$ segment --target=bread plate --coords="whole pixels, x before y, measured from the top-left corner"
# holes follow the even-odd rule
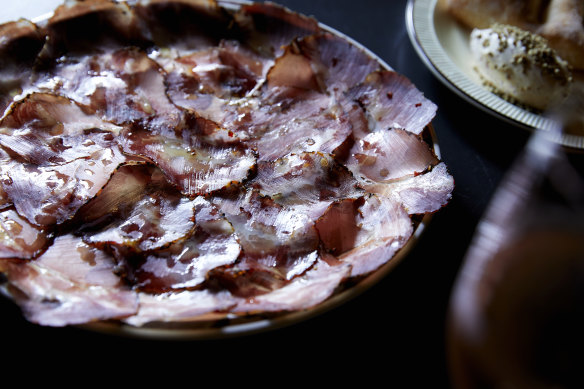
[[[409,0],[406,9],[406,24],[409,37],[417,53],[428,68],[443,84],[463,99],[484,111],[498,118],[519,128],[530,131],[537,130],[549,132],[554,128],[552,120],[543,114],[534,112],[514,104],[500,97],[484,87],[470,60],[471,56],[469,45],[470,29],[462,26],[450,16],[436,6],[438,0]],[[584,149],[584,137],[576,134],[549,134],[554,141],[566,147],[580,149]]]

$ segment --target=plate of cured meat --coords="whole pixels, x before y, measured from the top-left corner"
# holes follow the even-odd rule
[[[352,39],[310,18],[275,4],[196,0],[157,0],[122,2],[90,0],[64,3],[49,16],[34,22],[21,20],[0,25],[1,96],[0,151],[0,267],[3,295],[17,304],[26,320],[42,326],[75,326],[136,336],[209,337],[248,333],[295,322],[335,307],[382,279],[407,254],[432,216],[449,202],[455,183],[440,155],[432,124],[437,108],[412,83]]]

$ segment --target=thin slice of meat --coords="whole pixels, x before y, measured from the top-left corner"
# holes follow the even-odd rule
[[[345,39],[330,33],[321,33],[306,37],[299,41],[300,50],[310,58],[319,75],[329,94],[338,96],[350,88],[364,81],[369,74],[373,72],[381,69],[379,62],[363,49]]]
[[[348,168],[358,177],[362,177],[375,182],[388,182],[398,179],[422,173],[440,161],[426,142],[414,134],[398,128],[386,130],[380,130],[371,133],[356,141],[350,151],[350,155],[346,163]]]
[[[217,45],[221,39],[227,39],[237,32],[233,26],[233,19],[231,15],[223,11],[217,4],[215,0],[137,0],[132,3],[132,11],[140,22],[144,33],[153,45],[153,50],[164,50],[171,49],[181,55]]]
[[[232,117],[231,122],[241,114],[237,111],[239,103],[245,97],[253,93],[255,89],[263,82],[270,62],[248,49],[237,41],[230,41],[224,40],[218,46],[203,50],[197,51],[192,54],[170,59],[164,60],[169,98],[178,106],[196,111],[201,116],[223,125],[227,122],[227,118]]]
[[[223,312],[219,317],[224,318],[226,312],[235,305],[239,299],[235,298],[227,291],[214,292],[206,290],[194,291],[187,291],[163,293],[159,294],[138,293],[139,299],[139,308],[136,314],[124,319],[123,322],[138,327],[144,326],[146,327],[151,324],[170,322],[175,323],[193,321],[217,318],[214,314]]]
[[[283,47],[296,38],[314,34],[320,30],[317,20],[291,11],[282,6],[270,2],[264,3],[243,4],[240,8],[234,15],[235,20],[242,34],[242,41],[246,42],[249,46],[257,52],[267,57],[275,58],[283,53]]]
[[[195,111],[199,116],[211,120],[224,127],[228,127],[235,131],[238,123],[251,111],[250,100],[254,101],[251,97],[257,87],[263,83],[270,62],[248,49],[237,41],[224,40],[218,46],[176,58],[167,58],[162,61],[166,74],[167,93],[172,102],[180,107]]]
[[[256,165],[256,156],[254,152],[240,147],[220,144],[225,137],[221,128],[211,132],[220,134],[217,138],[206,132],[207,139],[212,139],[220,145],[215,145],[202,141],[200,136],[206,130],[192,126],[183,129],[182,133],[160,134],[140,128],[125,133],[121,139],[123,150],[130,155],[147,158],[157,165],[165,174],[170,182],[179,188],[186,196],[193,197],[212,193],[245,181],[254,170]]]
[[[15,105],[9,114],[0,123],[0,143],[13,159],[0,165],[0,175],[5,196],[15,207],[19,214],[35,225],[47,227],[62,223],[70,219],[80,207],[96,195],[119,165],[129,160],[121,151],[114,138],[120,128],[104,121],[89,113],[73,102],[63,97],[46,94],[34,94]]]
[[[81,158],[86,158],[95,153],[102,153],[104,148],[118,148],[114,138],[122,128],[102,120],[91,111],[62,96],[40,93],[33,93],[14,105],[9,112],[0,122],[0,144],[11,152],[13,156],[18,155],[19,159],[35,165],[44,166],[62,164]]]
[[[23,88],[27,83],[33,69],[34,62],[44,43],[44,36],[38,27],[28,20],[20,19],[22,20],[10,22],[0,25],[0,35],[2,38],[0,41],[0,117],[2,117],[6,110],[10,105],[14,98],[20,94]]]
[[[142,29],[141,24],[127,3],[108,0],[74,0],[65,2],[57,8],[47,22],[43,23],[43,31],[47,38],[44,46],[39,56],[39,65],[49,65],[53,61],[64,55],[72,55],[89,54],[105,50],[110,50],[124,46],[147,47],[150,43]]]
[[[297,99],[303,97],[304,94],[312,92],[325,93],[326,89],[322,75],[317,71],[319,70],[307,55],[303,52],[295,40],[292,44],[286,46],[285,51],[282,55],[276,58],[274,65],[268,72],[266,81],[266,89],[269,90],[273,100],[277,101],[286,99]]]
[[[325,94],[313,93],[303,99],[284,109],[277,105],[273,109],[265,110],[260,109],[253,113],[251,124],[245,129],[250,139],[245,141],[249,146],[257,149],[259,156],[259,161],[272,161],[292,153],[313,152],[332,153],[352,134],[352,125],[346,114],[333,98]]]
[[[364,203],[364,196],[357,198],[342,199],[332,202],[322,214],[315,222],[315,227],[318,232],[324,250],[328,253],[337,256],[349,250],[354,248],[357,243],[357,238],[361,228],[357,220],[359,216],[359,209]]]
[[[204,282],[209,271],[217,267],[232,264],[238,259],[241,249],[230,223],[204,198],[199,197],[192,202],[194,209],[195,229],[188,235],[171,243],[166,247],[139,252],[118,245],[114,251],[119,263],[123,267],[125,276],[136,290],[151,293],[161,293],[169,291],[179,291],[196,287]]]
[[[115,246],[124,252],[138,252],[162,248],[190,234],[194,227],[194,202],[184,196],[174,187],[167,182],[162,172],[154,166],[143,164],[135,165],[129,164],[118,168],[103,189],[77,213],[73,222],[83,234],[85,242],[100,248]]]
[[[224,100],[243,97],[255,88],[256,84],[262,80],[265,72],[265,60],[242,46],[236,41],[222,41],[219,45],[205,50],[201,50],[189,55],[176,58],[165,70],[171,74],[173,78],[169,77],[169,93],[172,100],[176,103],[180,102],[189,109],[188,100],[196,100],[199,94],[210,94]],[[169,70],[173,71],[177,75],[172,74]]]
[[[364,192],[359,186],[359,182],[355,180],[350,171],[336,161],[333,155],[317,152],[306,152],[308,153],[292,154],[272,162],[263,162],[259,164],[257,176],[248,185],[258,190],[263,195],[271,197],[276,203],[293,209],[308,216],[313,220],[318,219],[326,208],[335,200],[346,198],[357,198],[362,196]]]
[[[275,63],[268,73],[267,82],[269,88],[280,87],[279,94],[298,97],[302,95],[302,91],[314,91],[339,97],[348,89],[364,81],[369,74],[380,69],[379,63],[363,50],[343,39],[330,33],[323,32],[292,41],[286,48],[284,53],[276,59]]]
[[[388,184],[372,184],[367,189],[375,192],[381,195],[391,197],[400,202],[410,214],[423,214],[435,212],[443,207],[450,201],[455,185],[453,176],[449,173],[445,163],[441,162],[426,173]]]
[[[248,190],[235,196],[215,197],[212,201],[231,223],[242,248],[242,253],[238,262],[231,266],[214,269],[210,274],[211,284],[219,284],[238,296],[248,296],[265,293],[280,287],[312,266],[318,257],[319,240],[311,218],[288,207],[281,206],[269,197],[263,196],[256,190]]]
[[[374,195],[369,195],[360,199],[354,200],[345,200],[334,203],[324,215],[317,221],[316,226],[325,249],[342,261],[352,265],[351,276],[357,276],[367,274],[375,270],[393,258],[397,251],[403,247],[413,233],[413,225],[410,216],[405,210],[400,203],[391,199]]]
[[[180,123],[183,114],[166,96],[165,74],[160,65],[148,57],[147,53],[134,47],[125,47],[93,55],[69,56],[64,60],[55,62],[53,66],[44,68],[35,73],[34,83],[27,89],[28,93],[37,91],[60,94],[90,108],[105,120],[120,125],[139,122],[143,126],[172,128]]]
[[[338,256],[339,260],[352,264],[351,276],[357,276],[369,274],[392,259],[401,248],[408,242],[414,230],[411,218],[400,203],[380,196],[371,196],[366,198],[364,204],[359,209],[357,220],[358,231],[356,235],[354,248]]]
[[[32,225],[12,209],[7,209],[0,212],[0,258],[11,258],[30,259],[34,258],[42,252],[51,242],[49,234],[35,226]]]
[[[424,97],[423,93],[416,88],[407,78],[393,71],[382,70],[374,72],[367,76],[364,82],[350,89],[347,93],[347,98],[358,102],[366,110],[371,126],[369,131],[384,130],[391,128],[400,128],[413,133],[419,135],[435,116],[437,107],[434,103]]]
[[[128,161],[118,150],[105,148],[90,155],[87,159],[83,158],[73,160],[64,164],[41,166],[29,163],[21,163],[13,161],[9,164],[0,167],[0,177],[4,191],[19,213],[36,226],[49,227],[61,224],[71,219],[82,205],[94,197],[107,182],[112,174],[119,165]]]
[[[1,290],[17,302],[28,320],[41,325],[54,326],[61,326],[86,323],[98,320],[118,319],[135,314],[138,308],[137,295],[114,274],[115,262],[102,252],[86,245],[78,238],[68,235],[64,235],[57,238],[51,247],[42,255],[33,261],[20,261],[0,260],[0,270],[8,280]]]
[[[302,311],[313,307],[321,303],[331,296],[343,282],[349,277],[351,268],[350,264],[342,264],[330,265],[326,262],[321,260],[316,263],[313,267],[304,274],[278,289],[262,295],[255,296],[251,299],[244,300],[232,309],[233,312],[251,314],[259,312],[281,312]]]

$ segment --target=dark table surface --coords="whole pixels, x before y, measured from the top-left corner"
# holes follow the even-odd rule
[[[50,366],[52,374],[43,377],[66,381],[73,366],[87,372],[87,383],[117,372],[137,383],[139,378],[162,378],[168,385],[176,376],[194,385],[202,384],[206,377],[213,378],[212,383],[221,383],[229,377],[245,384],[279,386],[287,383],[308,384],[315,381],[312,374],[324,378],[323,383],[330,386],[349,378],[357,378],[362,383],[401,388],[441,388],[450,386],[444,334],[447,308],[452,285],[477,223],[503,175],[529,137],[529,132],[509,125],[466,102],[442,84],[426,67],[415,51],[406,31],[406,0],[279,0],[282,4],[296,11],[309,15],[355,39],[380,57],[397,71],[405,75],[439,107],[434,123],[442,156],[457,184],[451,202],[436,214],[416,246],[398,266],[378,283],[352,300],[324,314],[290,326],[256,334],[220,340],[172,341],[133,339],[90,332],[76,328],[43,328],[25,322],[14,305],[2,302],[2,325],[5,339],[17,339],[17,345],[4,348],[4,357],[34,374],[36,367]]]

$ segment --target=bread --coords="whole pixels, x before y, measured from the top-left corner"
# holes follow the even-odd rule
[[[438,0],[438,7],[450,14],[466,26],[473,28],[484,28],[488,27],[494,23],[508,24],[531,30],[536,26],[540,25],[542,15],[541,10],[544,4],[544,0]]]
[[[437,6],[441,10],[451,15],[462,24],[469,28],[486,28],[496,23],[512,25],[537,34],[547,39],[551,47],[577,71],[584,71],[584,0],[442,0],[438,0]]]
[[[540,36],[511,25],[494,24],[491,28],[480,29],[476,28],[471,32],[470,41],[470,51],[478,73],[481,77],[485,86],[509,101],[537,110],[545,110],[550,106],[564,100],[569,95],[572,84],[572,74],[566,61],[558,57],[556,53],[549,47],[546,40]]]
[[[583,24],[584,16],[584,0],[551,0],[547,10],[546,21],[535,31],[548,40],[550,47],[554,48],[560,56],[570,63],[574,69],[584,70],[584,28]]]

